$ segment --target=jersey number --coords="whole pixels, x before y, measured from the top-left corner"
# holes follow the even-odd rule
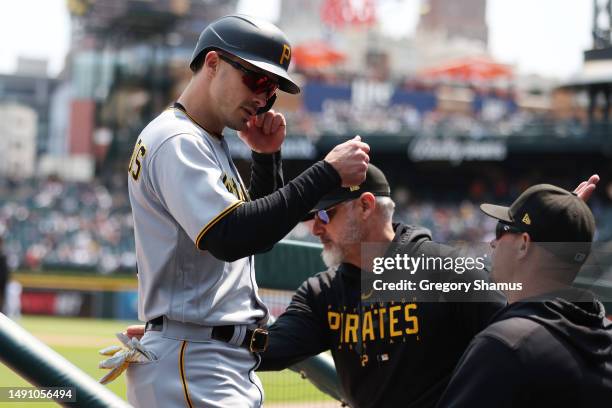
[[[141,161],[146,155],[146,147],[142,144],[142,140],[138,140],[137,144],[136,144],[129,163],[128,172],[132,177],[136,182],[140,175],[142,166]]]

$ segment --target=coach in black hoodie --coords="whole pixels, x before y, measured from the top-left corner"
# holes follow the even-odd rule
[[[495,315],[490,326],[475,337],[462,357],[440,402],[441,407],[612,407],[612,322],[606,319],[603,305],[589,292],[569,287],[589,252],[595,228],[594,218],[586,204],[574,194],[557,187],[543,184],[528,188],[509,208],[485,204],[480,207],[486,214],[499,220],[495,240],[492,244],[494,255],[492,278],[497,282],[520,282],[523,289],[506,293],[510,304]]]
[[[350,188],[339,188],[326,196],[317,204],[311,231],[323,242],[323,258],[329,269],[307,279],[296,292],[288,308],[269,329],[270,334],[268,348],[261,356],[260,371],[280,370],[324,351],[331,351],[340,382],[344,401],[354,408],[431,408],[435,406],[464,350],[476,334],[485,328],[493,314],[507,304],[502,294],[493,293],[489,302],[475,303],[419,301],[410,298],[405,301],[367,303],[362,300],[362,271],[371,267],[370,251],[363,251],[362,243],[369,243],[389,257],[399,254],[456,257],[455,249],[432,241],[428,229],[392,223],[393,205],[388,182],[380,169],[370,164],[363,184]],[[480,270],[471,270],[463,273],[473,279],[487,279],[489,275]],[[398,271],[401,277],[411,276],[407,271]],[[416,276],[427,272],[419,271]]]

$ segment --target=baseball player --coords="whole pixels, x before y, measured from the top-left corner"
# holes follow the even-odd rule
[[[285,135],[285,118],[271,109],[278,90],[294,94],[301,91],[287,73],[291,57],[291,47],[285,35],[274,25],[245,16],[233,15],[214,20],[201,34],[191,60],[192,79],[177,101],[149,124],[138,137],[128,168],[128,189],[134,220],[139,292],[138,318],[146,323],[145,334],[137,349],[141,358],[127,369],[128,399],[134,406],[153,407],[199,406],[214,407],[257,407],[263,404],[264,396],[260,381],[253,372],[259,362],[258,353],[266,349],[267,333],[262,327],[267,321],[268,311],[258,295],[252,254],[267,250],[290,231],[326,193],[340,186],[359,185],[365,177],[369,147],[357,137],[335,147],[326,157],[283,186],[280,151]],[[250,186],[246,188],[231,158],[223,131],[227,127],[238,130],[238,136],[253,150]]]

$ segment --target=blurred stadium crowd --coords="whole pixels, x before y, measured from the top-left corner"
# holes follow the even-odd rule
[[[550,110],[551,98],[550,92],[532,88],[533,95],[525,94],[525,89],[518,95],[511,84],[497,85],[491,83],[478,85],[464,81],[441,80],[436,82],[420,80],[416,78],[401,78],[389,83],[376,83],[356,74],[340,76],[315,76],[304,72],[304,108],[285,111],[289,134],[303,135],[315,140],[323,135],[343,136],[356,133],[378,135],[395,135],[429,137],[449,137],[460,136],[475,139],[490,137],[526,136],[585,137],[598,131],[588,124],[585,115],[576,110],[560,114],[561,110]],[[520,102],[531,98],[549,105],[546,109],[524,106],[520,106]],[[541,98],[544,91],[548,96]]]
[[[504,137],[516,135],[539,135],[546,134],[563,137],[572,136],[585,137],[587,129],[583,120],[579,117],[557,118],[549,111],[519,109],[516,103],[516,97],[511,90],[495,89],[484,90],[467,87],[459,90],[449,87],[450,92],[467,94],[469,102],[461,103],[454,102],[454,110],[431,109],[442,104],[440,94],[444,92],[443,85],[413,84],[401,87],[398,93],[411,101],[403,101],[379,106],[368,104],[361,106],[350,100],[332,99],[323,101],[320,106],[309,106],[309,96],[329,92],[348,92],[350,82],[338,84],[335,80],[327,78],[316,80],[307,76],[308,81],[305,90],[307,109],[296,110],[286,112],[290,133],[316,139],[322,135],[344,135],[359,132],[367,134],[386,134],[430,137],[465,136],[476,139],[487,137]]]
[[[135,261],[132,220],[127,194],[119,190],[110,191],[107,187],[96,181],[91,183],[64,182],[51,178],[43,181],[32,180],[16,184],[6,183],[0,187],[0,227],[5,237],[5,250],[10,268],[41,269],[39,268],[89,269],[107,273],[123,269],[135,269]]]
[[[66,182],[50,177],[46,180],[32,180],[15,184],[5,182],[0,187],[0,231],[5,238],[5,250],[11,269],[44,270],[60,269],[89,270],[104,274],[133,271],[136,266],[133,233],[133,223],[127,194],[123,188],[108,187],[99,181],[88,183]],[[510,201],[516,189],[520,189],[521,183],[510,186],[488,186],[475,181],[467,192],[446,193],[446,199],[436,197],[435,189],[410,192],[405,186],[397,186],[393,194],[397,205],[395,220],[424,226],[434,231],[434,238],[441,242],[465,241],[474,242],[488,242],[493,238],[494,222],[479,211],[478,204],[492,196]],[[605,241],[612,239],[612,208],[595,196],[591,203],[598,223],[598,240]],[[286,238],[315,242],[317,238],[311,235],[307,223],[301,223]],[[467,199],[449,199],[448,197],[471,197]]]
[[[359,132],[363,134],[399,134],[426,137],[451,137],[460,136],[478,139],[489,137],[510,137],[516,135],[524,136],[545,134],[562,137],[587,137],[587,128],[579,119],[555,120],[545,113],[518,111],[501,115],[486,116],[458,112],[441,114],[437,111],[421,112],[417,109],[408,105],[376,109],[356,109],[348,104],[336,104],[317,114],[300,111],[287,113],[288,128],[291,133],[302,135],[315,139],[325,134],[344,135]]]

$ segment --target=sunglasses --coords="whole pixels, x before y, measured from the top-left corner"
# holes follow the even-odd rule
[[[336,207],[325,210],[321,210],[317,211],[316,216],[322,223],[326,225],[330,223],[332,218],[336,211]]]
[[[330,223],[332,218],[335,214],[338,208],[342,203],[340,203],[326,210],[325,209],[317,211],[316,216],[324,225],[326,225]]]
[[[356,199],[349,199],[348,201],[344,201],[336,204],[328,209],[324,210],[318,210],[315,215],[315,217],[319,219],[324,225],[326,225],[330,223],[332,218],[335,214],[338,208],[342,205],[346,203],[351,202]]]
[[[516,227],[510,224],[499,221],[496,226],[495,235],[496,236],[496,240],[498,240],[505,234],[510,233],[519,234],[523,232],[524,231],[522,231]]]
[[[242,72],[242,81],[250,90],[256,94],[265,93],[267,99],[273,96],[278,88],[278,83],[265,74],[253,71],[243,66],[237,62],[223,55],[219,54],[221,59],[229,64],[234,68]]]

